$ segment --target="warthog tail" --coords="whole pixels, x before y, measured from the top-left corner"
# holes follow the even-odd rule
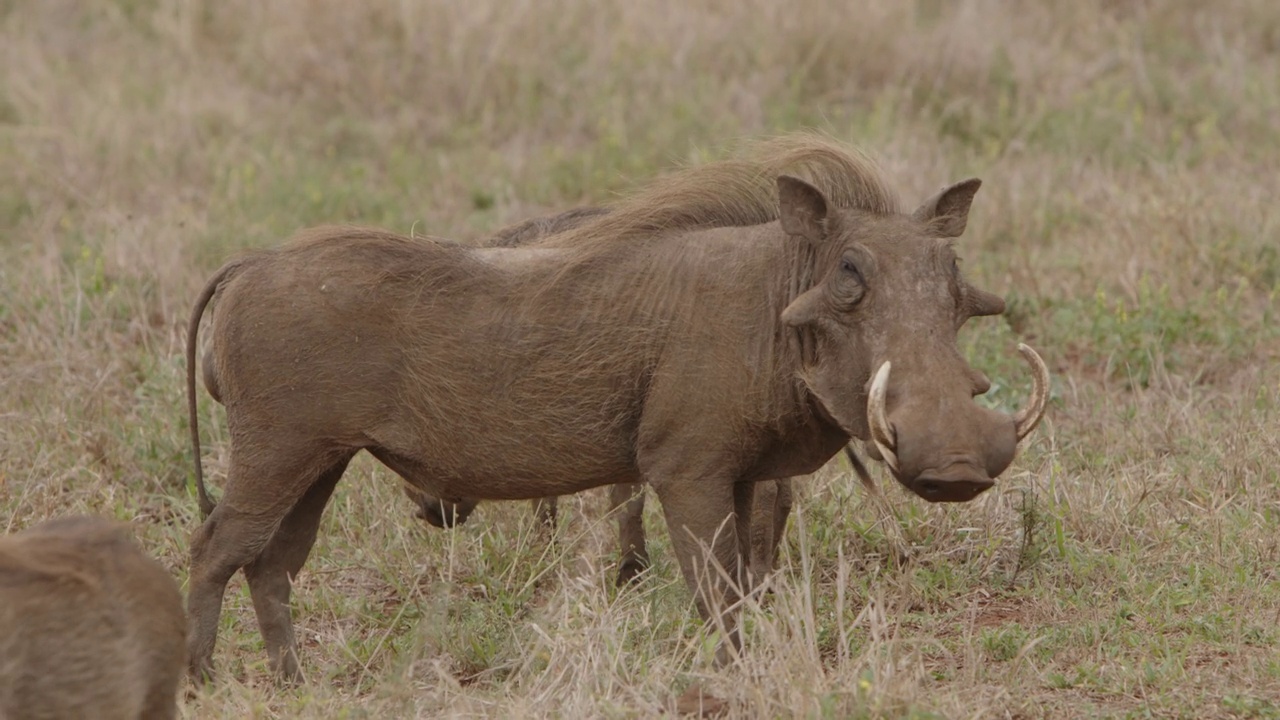
[[[208,518],[216,506],[207,491],[203,478],[197,407],[195,371],[198,329],[205,309],[222,282],[243,263],[245,259],[237,259],[226,264],[216,272],[206,285],[197,299],[188,323],[188,333],[186,347],[186,361],[188,408],[198,501],[203,518]]]

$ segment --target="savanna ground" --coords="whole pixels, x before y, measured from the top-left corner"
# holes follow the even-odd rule
[[[90,511],[133,521],[144,544],[185,582],[187,536],[198,524],[183,396],[185,318],[208,273],[240,249],[274,245],[302,226],[346,221],[466,239],[530,215],[603,200],[680,163],[704,161],[736,138],[813,127],[872,151],[911,201],[964,176],[985,178],[961,250],[969,276],[1010,301],[1005,317],[973,320],[961,336],[966,355],[995,381],[988,402],[1012,410],[1026,397],[1030,379],[1013,349],[1019,339],[1038,347],[1056,374],[1050,415],[994,490],[968,506],[928,506],[881,476],[887,504],[871,502],[840,459],[804,483],[772,599],[747,609],[749,652],[737,666],[711,667],[712,636],[696,620],[653,501],[648,514],[655,568],[637,588],[612,588],[615,548],[601,490],[565,502],[555,544],[541,540],[524,503],[484,504],[466,527],[446,533],[417,522],[391,473],[365,457],[354,464],[332,502],[294,601],[308,685],[284,690],[272,684],[244,584],[233,580],[219,638],[220,683],[183,705],[183,717],[650,716],[696,680],[742,717],[1280,717],[1280,468],[1277,290],[1280,286],[1280,5],[1270,0],[1023,3],[993,0],[650,0],[606,5],[585,0],[428,2],[124,0],[5,0],[0,8],[0,527],[10,532],[54,515]],[[201,418],[213,487],[222,481],[228,445],[220,409],[201,392]]]

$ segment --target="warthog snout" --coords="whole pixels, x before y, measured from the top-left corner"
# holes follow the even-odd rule
[[[912,402],[909,395],[892,410],[888,410],[890,362],[883,363],[874,376],[868,394],[868,421],[872,442],[868,443],[868,451],[888,465],[896,479],[917,495],[931,502],[967,502],[994,486],[996,477],[1007,468],[1015,456],[1018,443],[1033,430],[1043,416],[1047,402],[1049,378],[1047,368],[1036,352],[1024,344],[1018,348],[1033,371],[1034,387],[1029,404],[1013,416],[983,408],[957,392],[938,398],[932,394],[929,402]]]
[[[471,513],[477,505],[477,501],[470,499],[463,499],[456,501],[435,498],[407,485],[403,488],[405,493],[419,508],[415,514],[419,518],[436,528],[449,529],[465,523]]]
[[[423,505],[418,512],[418,517],[426,521],[434,527],[448,529],[464,523],[469,516],[472,507],[451,503],[443,502],[438,505]]]

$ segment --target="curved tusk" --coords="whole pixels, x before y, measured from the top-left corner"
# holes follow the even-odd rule
[[[890,361],[885,361],[876,372],[872,380],[868,400],[868,421],[871,438],[886,464],[896,473],[900,470],[895,450],[896,444],[893,431],[886,414],[887,386],[891,365]]]
[[[1017,348],[1032,369],[1034,385],[1032,395],[1027,405],[1019,411],[1014,418],[1016,437],[1019,442],[1035,429],[1043,417],[1047,406],[1050,384],[1050,375],[1047,366],[1038,354],[1030,346],[1020,343]]]

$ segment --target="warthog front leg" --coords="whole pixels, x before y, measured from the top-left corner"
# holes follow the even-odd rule
[[[753,582],[758,583],[774,570],[777,562],[777,550],[785,533],[785,527],[793,505],[792,481],[789,477],[774,481],[762,481],[755,484],[750,535],[750,560],[749,567]]]
[[[724,640],[717,649],[717,663],[724,666],[742,646],[737,620],[741,595],[747,583],[745,568],[746,549],[738,537],[749,520],[751,484],[735,484],[730,478],[667,479],[655,477],[650,481],[658,495],[682,572],[693,594],[701,617],[708,623],[713,623],[724,632]],[[747,506],[747,521],[735,519],[735,507]]]
[[[633,582],[639,574],[649,567],[643,518],[645,499],[645,485],[641,483],[618,483],[610,487],[611,512],[617,512],[619,507],[624,508],[617,518],[619,539],[620,559],[616,584],[620,587]]]

